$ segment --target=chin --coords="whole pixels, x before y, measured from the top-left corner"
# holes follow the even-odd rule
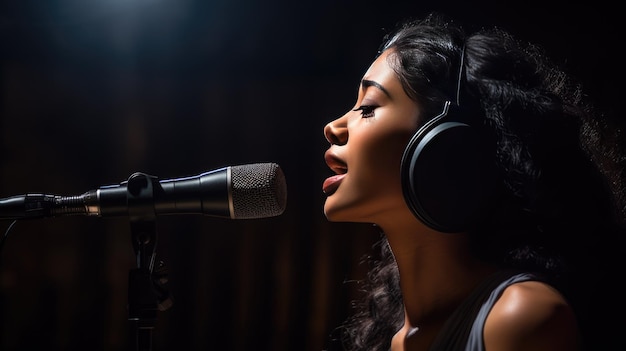
[[[333,207],[328,204],[328,199],[327,202],[324,207],[324,215],[328,221],[335,222],[340,222],[345,220],[339,219],[340,215],[338,214],[336,210],[333,210]]]
[[[332,211],[329,211],[327,207],[328,206],[324,206],[324,210],[323,211],[324,215],[328,221],[333,221],[332,217]]]
[[[324,208],[324,214],[327,220],[331,222],[359,222],[355,217],[350,215],[344,210],[339,209],[331,207],[327,205]]]

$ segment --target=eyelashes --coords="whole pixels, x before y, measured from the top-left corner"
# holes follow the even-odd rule
[[[374,111],[376,108],[376,106],[368,105],[363,105],[353,110],[354,111],[361,111],[361,115],[363,118],[367,118],[374,117]]]

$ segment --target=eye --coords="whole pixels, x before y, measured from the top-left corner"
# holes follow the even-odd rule
[[[361,111],[361,114],[363,118],[367,118],[374,117],[374,111],[376,108],[376,106],[368,105],[363,105],[353,110],[354,111]]]

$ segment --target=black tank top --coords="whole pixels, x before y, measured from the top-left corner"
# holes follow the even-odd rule
[[[512,284],[523,281],[534,280],[539,280],[544,281],[539,276],[528,273],[521,273],[517,271],[498,271],[480,284],[457,309],[449,318],[435,340],[430,348],[431,351],[484,351],[483,332],[484,323],[491,309],[500,296],[503,290]]]

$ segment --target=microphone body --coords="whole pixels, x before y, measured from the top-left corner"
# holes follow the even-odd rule
[[[238,166],[229,166],[190,177],[171,179],[158,181],[156,178],[139,173],[132,174],[129,179],[142,174],[146,179],[152,178],[152,193],[149,198],[151,209],[155,215],[200,214],[215,217],[235,219],[249,219],[271,217],[282,214],[285,208],[287,191],[284,175],[280,167],[274,163],[258,163]],[[77,196],[65,196],[38,194],[29,194],[0,199],[0,219],[40,218],[73,215],[86,215],[103,217],[122,216],[130,215],[129,198],[134,196],[135,189],[129,187],[129,180],[118,185],[104,186]]]

